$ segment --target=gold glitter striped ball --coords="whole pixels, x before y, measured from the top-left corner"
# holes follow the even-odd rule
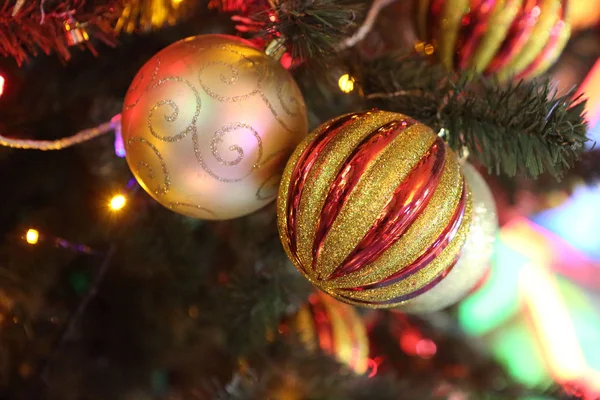
[[[224,35],[201,35],[176,42],[152,57],[138,73],[126,94],[122,116],[122,132],[128,164],[140,185],[160,204],[182,214],[204,219],[230,219],[251,213],[274,200],[285,163],[295,147],[308,133],[305,105],[300,91],[289,72],[275,60],[242,39]]]
[[[306,138],[293,153],[284,172],[278,196],[278,228],[285,251],[299,270],[318,288],[345,302],[373,308],[396,307],[429,290],[441,281],[456,263],[468,232],[471,216],[471,198],[455,155],[431,129],[403,115],[381,111],[347,114],[323,124]]]
[[[495,204],[491,191],[485,180],[472,165],[466,163],[461,167],[472,194],[472,213],[470,229],[459,259],[456,264],[444,279],[440,283],[430,290],[409,301],[401,307],[401,311],[413,313],[428,313],[448,307],[458,302],[467,295],[485,279],[491,268],[491,261],[495,239],[498,229],[498,223]]]
[[[310,296],[308,303],[300,308],[298,312],[291,321],[294,331],[305,344],[308,349],[314,351],[318,349],[327,354],[333,355],[340,362],[346,365],[356,373],[361,374],[366,372],[368,365],[369,344],[366,329],[361,319],[353,307],[339,302],[322,293],[316,293]]]
[[[496,74],[502,80],[513,77],[517,79],[533,77],[543,72],[558,58],[570,36],[569,0],[418,0],[418,9],[417,22],[421,40],[432,45],[438,58],[446,67],[454,69],[471,69],[477,72],[487,74]]]

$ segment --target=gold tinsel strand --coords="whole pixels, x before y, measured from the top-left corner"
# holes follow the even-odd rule
[[[118,33],[148,32],[162,28],[167,25],[171,26],[180,22],[185,18],[191,16],[197,2],[190,0],[129,0],[124,4],[122,13],[115,26],[115,31]]]

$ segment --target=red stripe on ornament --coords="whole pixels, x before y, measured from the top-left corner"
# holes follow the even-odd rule
[[[297,256],[297,214],[302,194],[307,178],[313,167],[318,157],[335,136],[358,118],[366,113],[353,113],[339,119],[334,122],[318,134],[306,148],[296,164],[291,176],[288,192],[288,200],[286,213],[287,217],[287,227],[286,238],[290,251],[296,260],[296,265],[301,265]]]
[[[313,246],[313,263],[312,268],[316,271],[317,261],[321,254],[326,237],[333,223],[346,203],[350,195],[371,162],[377,158],[386,147],[406,129],[417,122],[413,120],[408,119],[399,121],[393,121],[377,129],[361,142],[348,158],[331,186],[319,218]]]
[[[350,337],[349,341],[351,346],[351,354],[350,359],[348,363],[351,369],[356,370],[358,366],[360,359],[360,350],[357,336],[355,330],[355,321],[350,315],[350,309],[348,305],[344,305],[343,308],[340,308],[339,313],[343,321],[347,331]]]
[[[550,36],[547,43],[540,54],[520,73],[516,77],[516,79],[522,79],[526,77],[535,70],[543,63],[556,58],[558,54],[562,49],[558,46],[561,33],[568,27],[564,20],[564,16],[566,13],[567,1],[562,0],[558,18],[559,19],[551,29]]]
[[[384,287],[397,283],[408,278],[418,272],[422,270],[438,256],[455,237],[463,220],[466,206],[466,189],[463,179],[463,184],[461,197],[450,221],[433,243],[412,263],[399,271],[380,281],[372,284],[353,288],[343,289],[349,291],[360,291]]]
[[[538,21],[541,11],[539,4],[540,0],[527,0],[526,4],[521,12],[513,22],[502,45],[484,72],[487,74],[492,74],[497,72],[511,62],[517,54],[519,54],[529,39]]]
[[[335,348],[333,332],[333,328],[325,307],[317,295],[312,295],[309,299],[309,309],[314,322],[320,349],[328,354],[334,354]]]
[[[397,188],[367,233],[355,248],[335,270],[328,279],[335,279],[357,271],[361,269],[375,260],[404,234],[427,206],[438,185],[444,170],[445,160],[445,144],[441,138],[437,137],[428,151]]]
[[[427,292],[432,289],[438,284],[449,274],[460,258],[460,253],[453,261],[448,268],[443,271],[430,282],[424,286],[414,291],[401,296],[396,297],[392,299],[383,301],[370,301],[355,299],[346,295],[338,294],[339,297],[343,298],[356,303],[368,305],[388,305],[398,303],[412,299],[422,294]]]
[[[462,25],[456,43],[455,64],[461,69],[466,69],[473,56],[481,40],[488,28],[489,22],[489,17],[497,0],[471,0],[470,5],[470,12],[462,18]]]

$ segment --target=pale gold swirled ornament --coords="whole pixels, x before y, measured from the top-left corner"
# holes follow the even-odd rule
[[[139,177],[138,181],[142,183],[143,188],[148,192],[158,196],[166,194],[169,190],[170,184],[170,176],[163,158],[159,151],[152,143],[141,137],[137,136],[134,136],[127,139],[126,151],[129,152],[133,150],[132,145],[135,143],[141,143],[151,149],[155,156],[155,158],[152,163],[147,162],[144,158],[138,160],[135,164],[134,174],[138,177],[142,176],[141,167],[145,168],[148,172],[148,180],[143,180]],[[163,174],[164,184],[160,187],[153,190],[146,186],[143,182],[148,181],[152,181],[156,178],[155,169],[152,165],[155,165],[157,162]],[[140,151],[137,152],[139,155]]]
[[[183,214],[205,219],[229,219],[250,213],[272,201],[286,160],[296,146],[307,133],[306,109],[301,94],[291,75],[278,62],[242,39],[223,35],[201,35],[177,42],[164,49],[147,62],[134,79],[124,101],[122,125],[123,138],[127,144],[127,161],[140,184],[153,198],[166,207]]]

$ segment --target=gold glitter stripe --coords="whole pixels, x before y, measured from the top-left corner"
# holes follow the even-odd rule
[[[352,329],[355,340],[354,346],[358,348],[357,350],[358,356],[354,368],[357,373],[361,374],[367,371],[368,366],[369,344],[366,329],[364,322],[356,312],[348,312],[347,318],[350,325],[350,329]]]
[[[558,18],[561,5],[560,0],[544,0],[540,6],[541,12],[533,30],[527,42],[521,50],[507,66],[498,71],[498,76],[500,80],[506,79],[524,70],[539,54],[543,49],[549,39],[552,28]]]
[[[430,33],[429,35],[430,29],[429,24],[427,20],[429,12],[430,4],[432,0],[421,0],[417,2],[417,25],[419,33],[419,37],[424,41],[430,41]]]
[[[436,139],[436,135],[426,125],[418,124],[407,128],[385,148],[367,168],[350,194],[346,203],[333,223],[325,239],[322,251],[317,261],[317,269],[323,277],[329,276],[356,247],[361,240],[373,225],[398,186],[402,183],[409,173],[428,151]],[[357,272],[346,276],[361,274]]]
[[[298,161],[304,151],[314,138],[327,128],[329,124],[323,124],[307,136],[304,139],[296,148],[290,157],[284,170],[279,188],[277,202],[277,212],[278,216],[277,221],[280,238],[284,249],[290,260],[294,260],[295,258],[288,245],[289,241],[286,237],[287,233],[287,217],[288,189],[290,185],[291,176]],[[346,114],[333,119],[328,123],[333,123],[338,120],[345,117],[349,114]],[[300,271],[304,271],[302,267],[297,265],[297,267]],[[310,280],[311,278],[307,276]]]
[[[306,346],[308,350],[315,351],[318,347],[317,343],[316,330],[314,324],[312,315],[307,305],[303,305],[297,313],[294,321],[295,329],[300,339]]]
[[[460,252],[465,241],[469,230],[472,212],[472,204],[470,191],[468,194],[463,221],[454,239],[428,267],[417,273],[406,280],[390,286],[381,288],[367,290],[359,292],[343,292],[347,297],[351,297],[357,300],[362,300],[372,302],[385,301],[410,292],[429,283],[449,266]],[[375,304],[371,305],[367,305],[350,301],[350,303],[374,308],[387,308],[399,306],[410,301],[410,300],[391,305],[379,305]],[[328,290],[336,298],[337,290]]]
[[[438,186],[431,199],[429,204],[405,234],[374,262],[360,271],[323,284],[329,288],[350,288],[374,283],[386,278],[397,271],[409,265],[429,248],[449,223],[460,200],[462,189],[460,168],[455,156],[450,149],[447,149],[443,175]]]
[[[477,47],[469,63],[469,67],[474,69],[477,72],[483,72],[491,61],[504,41],[511,26],[512,22],[518,13],[523,0],[498,0],[494,6],[494,10],[490,13],[487,30]]]
[[[555,53],[550,57],[546,59],[536,68],[523,77],[525,79],[530,79],[541,74],[547,70],[560,56],[562,54],[562,50],[569,39],[571,34],[571,28],[569,16],[565,16],[564,21],[566,25],[564,29],[561,30],[557,43],[555,45]],[[567,11],[572,7],[567,7]]]
[[[314,277],[312,267],[312,252],[318,219],[330,189],[331,185],[348,157],[362,140],[381,126],[389,122],[406,118],[402,115],[381,111],[369,113],[348,126],[343,130],[327,145],[322,153],[317,159],[308,176],[298,210],[298,224],[297,253],[308,274]],[[351,239],[345,244],[348,250],[342,255],[346,256],[355,245],[355,241],[363,236]],[[330,273],[337,265],[330,264],[327,271],[323,270],[324,273]],[[317,270],[321,270],[321,266],[317,264]],[[323,247],[327,248],[327,241]],[[346,236],[351,234],[347,231]],[[365,228],[362,233],[366,232]]]
[[[326,295],[320,295],[321,300],[329,318],[329,322],[331,326],[333,347],[336,358],[345,364],[349,364],[352,358],[352,355],[354,343],[350,329],[346,324],[340,313],[349,310],[342,310],[341,307],[351,307],[344,304],[339,304],[337,301]]]
[[[436,31],[436,35],[435,40],[437,44],[436,50],[443,65],[451,69],[454,61],[455,47],[459,30],[461,26],[462,17],[469,8],[469,0],[448,0],[444,3],[444,7],[439,18],[443,18],[440,22],[440,27]]]

